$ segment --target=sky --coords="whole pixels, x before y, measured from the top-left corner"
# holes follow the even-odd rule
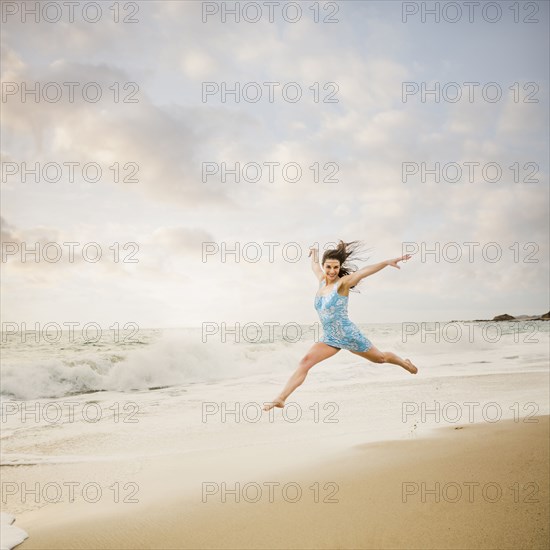
[[[318,286],[307,251],[316,242],[322,251],[338,241],[361,240],[370,251],[357,268],[413,253],[410,260],[367,277],[349,299],[349,318],[358,323],[490,319],[499,314],[541,314],[549,310],[548,66],[549,38],[548,2],[474,2],[471,22],[465,2],[440,2],[437,22],[434,2],[358,1],[280,3],[273,8],[273,22],[265,3],[174,1],[120,3],[118,16],[112,2],[80,3],[71,15],[62,2],[51,2],[47,12],[30,13],[36,2],[2,2],[1,204],[2,240],[1,314],[3,323],[97,323],[103,327],[134,322],[141,328],[199,326],[203,323],[317,323],[313,302]],[[239,6],[241,20],[223,10]],[[222,95],[222,86],[240,93]]]

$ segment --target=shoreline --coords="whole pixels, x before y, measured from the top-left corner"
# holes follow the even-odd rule
[[[306,460],[293,460],[293,451],[300,457],[298,445],[287,443],[277,449],[272,446],[241,448],[194,457],[194,462],[169,456],[162,464],[150,462],[138,468],[145,498],[136,504],[98,506],[75,503],[57,505],[26,513],[14,523],[30,535],[17,549],[112,548],[419,548],[548,548],[549,542],[548,468],[549,464],[549,416],[530,417],[531,422],[507,420],[439,427],[420,438],[359,444],[308,465]],[[225,503],[222,498],[223,483],[226,487]]]

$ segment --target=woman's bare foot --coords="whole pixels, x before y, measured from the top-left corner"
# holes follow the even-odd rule
[[[411,374],[416,374],[418,371],[417,367],[407,358],[408,359],[404,359],[405,363],[409,366],[405,367]]]
[[[285,400],[279,399],[275,399],[273,402],[265,404],[263,408],[264,411],[268,411],[274,407],[283,408],[285,403]]]

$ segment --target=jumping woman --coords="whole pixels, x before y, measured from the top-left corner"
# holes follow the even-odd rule
[[[400,366],[412,374],[417,374],[417,367],[408,359],[402,359],[392,352],[379,350],[365,337],[354,323],[349,320],[347,310],[349,290],[355,287],[362,279],[375,273],[388,266],[400,269],[397,263],[412,258],[408,254],[401,257],[384,261],[352,272],[345,262],[356,250],[358,241],[346,243],[340,240],[337,248],[325,251],[322,260],[322,270],[319,264],[317,248],[311,248],[309,254],[312,258],[311,267],[319,282],[319,289],[313,304],[319,315],[323,328],[323,336],[320,341],[314,344],[301,360],[297,369],[291,376],[279,396],[262,408],[267,411],[274,407],[282,408],[289,395],[304,382],[308,372],[314,365],[336,354],[341,349],[346,349],[374,363],[390,363]]]

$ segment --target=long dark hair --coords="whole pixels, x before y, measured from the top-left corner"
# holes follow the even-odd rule
[[[349,260],[356,260],[365,261],[369,259],[369,257],[364,258],[359,256],[359,251],[362,249],[363,245],[362,241],[352,241],[347,243],[340,239],[336,248],[326,250],[323,255],[321,265],[324,266],[325,260],[334,259],[340,261],[340,268],[338,274],[339,278],[357,271],[358,267]],[[355,286],[349,288],[353,289]]]

